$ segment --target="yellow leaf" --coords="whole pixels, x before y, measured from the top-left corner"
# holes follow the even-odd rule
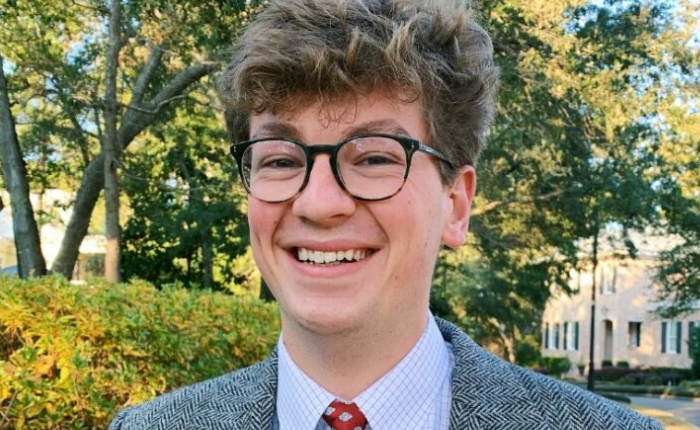
[[[39,415],[45,408],[46,404],[42,403],[36,403],[32,404],[27,408],[25,413],[27,417],[34,417]]]
[[[5,400],[10,398],[10,392],[9,387],[5,386],[0,386],[0,404],[2,404],[4,400]]]
[[[52,355],[46,355],[39,358],[37,362],[34,366],[34,370],[37,375],[42,376],[48,374],[52,369],[56,361],[56,357]]]
[[[62,367],[60,371],[60,381],[64,381],[68,379],[71,375],[71,369],[67,366],[63,367]]]

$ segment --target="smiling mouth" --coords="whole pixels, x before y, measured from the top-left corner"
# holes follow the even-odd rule
[[[295,250],[296,256],[298,261],[317,265],[337,265],[357,262],[362,260],[371,255],[374,251],[367,249],[353,249],[337,251],[321,251],[304,248],[296,248]]]

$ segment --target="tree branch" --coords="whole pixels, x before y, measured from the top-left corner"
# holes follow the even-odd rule
[[[107,15],[110,11],[104,8],[99,8],[84,4],[78,2],[74,0],[71,0],[71,3],[76,6],[80,7],[99,12],[100,14]]]
[[[126,105],[121,104],[128,109],[132,109],[145,114],[152,115],[157,115],[161,109],[170,103],[176,100],[180,99],[184,99],[188,97],[186,94],[180,94],[182,95],[175,96],[160,103],[153,110],[149,110],[132,104]]]
[[[104,184],[104,152],[100,152],[98,156],[91,161],[85,172],[75,200],[73,211],[65,232],[60,248],[51,270],[70,279],[77,257],[80,243],[87,233],[90,217]],[[154,121],[156,116],[152,113],[167,105],[173,98],[182,94],[188,86],[217,69],[217,63],[213,62],[195,64],[177,75],[148,103],[139,108],[150,112],[145,114],[131,106],[126,111],[122,119],[119,129],[120,146],[122,150],[126,149],[134,138]],[[99,131],[99,111],[95,109],[96,123]],[[100,140],[104,143],[105,135],[100,132]]]
[[[0,422],[0,430],[4,430],[9,422],[9,417],[11,409],[14,403],[19,392],[19,390],[18,390],[13,393],[13,394],[11,398],[7,407],[7,409],[2,415],[2,419]]]
[[[134,87],[132,91],[131,105],[136,105],[140,104],[147,89],[153,75],[159,66],[160,66],[164,51],[161,45],[157,45],[153,49],[148,58],[135,83]]]
[[[482,206],[478,207],[472,212],[472,216],[479,216],[491,211],[495,210],[503,206],[506,206],[514,204],[530,203],[547,200],[557,197],[563,194],[563,190],[556,191],[538,196],[518,196],[498,201],[490,202]]]
[[[170,83],[170,84],[163,88],[161,90],[151,101],[148,105],[156,106],[164,101],[173,97],[181,93],[190,85],[196,81],[212,72],[216,69],[218,63],[214,62],[203,62],[186,69],[174,77]]]
[[[184,70],[174,77],[167,86],[163,87],[153,99],[144,105],[140,106],[137,111],[131,104],[124,116],[120,127],[121,147],[126,148],[135,137],[149,125],[154,121],[156,113],[172,101],[176,100],[188,86],[214,71],[218,64],[214,62],[207,62],[194,65]]]

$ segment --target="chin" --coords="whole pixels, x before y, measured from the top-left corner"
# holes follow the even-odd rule
[[[306,308],[303,312],[290,316],[295,325],[315,335],[326,336],[341,335],[351,333],[360,329],[361,325],[361,320],[358,316],[351,312],[338,312],[337,309],[323,309],[318,312],[310,312]]]

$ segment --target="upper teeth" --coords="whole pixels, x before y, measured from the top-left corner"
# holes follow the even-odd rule
[[[328,252],[307,249],[305,248],[297,248],[297,256],[300,261],[308,261],[319,264],[328,263],[345,260],[350,261],[358,261],[363,259],[367,256],[368,252],[367,250],[348,250]]]

